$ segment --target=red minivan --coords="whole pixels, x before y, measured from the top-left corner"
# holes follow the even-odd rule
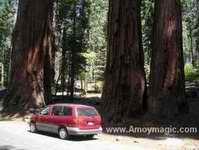
[[[54,133],[58,134],[61,139],[66,139],[71,135],[86,135],[90,137],[94,137],[93,136],[102,132],[101,122],[101,118],[99,114],[95,108],[90,106],[75,104],[52,104],[54,105],[50,105],[44,109],[38,114],[33,114],[31,117],[30,124],[29,124],[31,132],[42,131]]]

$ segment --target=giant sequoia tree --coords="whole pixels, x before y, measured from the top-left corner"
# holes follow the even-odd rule
[[[150,89],[149,110],[153,113],[168,116],[173,116],[173,115],[186,110],[187,106],[185,98],[184,70],[182,40],[182,24],[181,9],[181,5],[180,0],[155,0],[155,16],[154,21],[153,42],[152,61],[151,66]]]
[[[13,35],[12,43],[11,70],[11,79],[9,87],[9,92],[7,96],[4,101],[4,109],[8,111],[22,111],[27,109],[30,107],[39,107],[45,104],[45,98],[47,99],[50,92],[50,82],[53,76],[52,70],[53,66],[53,60],[54,56],[53,47],[52,25],[52,18],[53,0],[19,0],[18,9],[17,19]]]
[[[102,108],[104,112],[105,117],[108,122],[120,122],[137,114],[137,113],[142,111],[143,105],[143,99],[145,91],[145,82],[144,63],[142,46],[141,41],[141,31],[140,8],[140,0],[110,0],[109,3],[108,36],[108,47],[107,62],[105,76],[105,83],[102,96],[103,102]]]

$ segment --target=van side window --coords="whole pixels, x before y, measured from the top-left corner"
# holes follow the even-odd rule
[[[72,108],[68,107],[63,107],[63,115],[66,116],[71,116],[72,114]]]
[[[72,109],[68,107],[62,106],[54,106],[52,111],[55,116],[68,116],[72,115]]]
[[[48,107],[46,108],[43,110],[42,110],[40,114],[43,115],[48,115],[49,111],[49,108]]]
[[[61,111],[62,107],[60,106],[54,106],[52,110],[52,113],[56,116],[60,116]]]

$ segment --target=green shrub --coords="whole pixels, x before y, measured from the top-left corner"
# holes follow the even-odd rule
[[[192,64],[185,64],[184,70],[185,72],[185,80],[188,81],[193,81],[199,79],[199,74]]]
[[[184,70],[185,72],[185,77],[187,77],[194,73],[194,68],[192,64],[185,64]]]

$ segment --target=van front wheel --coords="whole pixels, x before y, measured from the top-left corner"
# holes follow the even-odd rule
[[[60,128],[58,134],[59,134],[59,138],[64,140],[68,138],[68,133],[66,129],[64,128]]]
[[[37,131],[36,126],[36,124],[32,122],[31,122],[29,126],[30,128],[30,132],[35,133]]]

